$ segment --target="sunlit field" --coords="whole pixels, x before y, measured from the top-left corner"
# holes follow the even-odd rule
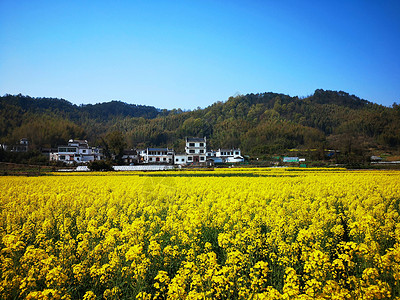
[[[398,299],[400,295],[400,231],[399,216],[400,194],[400,171],[360,171],[303,169],[226,169],[219,171],[192,171],[50,174],[38,177],[0,177],[0,299],[352,299]]]

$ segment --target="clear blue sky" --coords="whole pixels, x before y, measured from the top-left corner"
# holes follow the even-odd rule
[[[0,0],[0,94],[23,94],[35,97],[60,97],[77,104],[95,103],[116,100],[171,109],[176,108],[189,109],[204,107],[238,93],[278,92],[295,96],[308,96],[316,89],[342,90],[373,102],[389,106],[394,102],[400,102],[400,1],[320,1],[221,1],[217,0],[155,1],[91,1],[87,0],[49,1]]]

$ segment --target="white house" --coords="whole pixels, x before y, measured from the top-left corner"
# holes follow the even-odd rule
[[[173,162],[173,159],[174,153],[172,149],[164,148],[146,148],[146,149],[139,151],[140,159],[142,163],[161,163],[168,164]]]
[[[206,137],[200,138],[190,138],[186,137],[186,143],[185,150],[187,158],[187,164],[205,164],[206,162]]]
[[[54,152],[50,157],[50,159],[55,159],[58,161],[64,162],[68,164],[77,163],[87,163],[92,161],[99,160],[103,159],[102,149],[95,147],[89,147],[87,140],[69,140],[68,145],[64,146],[58,146],[58,153],[54,154]]]
[[[174,164],[177,165],[186,165],[187,163],[187,155],[185,154],[175,154],[174,157]]]
[[[220,149],[216,151],[214,150],[207,150],[206,137],[200,138],[196,137],[186,138],[185,154],[176,154],[174,157],[174,164],[179,165],[192,165],[200,164],[198,165],[225,163],[235,163],[242,162],[245,160],[241,155],[240,149]]]
[[[229,163],[234,163],[243,162],[244,160],[245,159],[241,156],[241,152],[240,149],[218,149],[216,152],[215,156],[218,158],[221,158],[224,162]]]
[[[218,149],[216,152],[215,156],[218,157],[226,158],[227,157],[241,156],[241,152],[240,149]]]

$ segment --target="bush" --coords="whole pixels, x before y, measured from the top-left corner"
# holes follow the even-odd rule
[[[108,161],[102,160],[98,160],[100,161],[95,161],[91,162],[88,164],[88,168],[92,171],[112,171],[113,169],[112,164]]]

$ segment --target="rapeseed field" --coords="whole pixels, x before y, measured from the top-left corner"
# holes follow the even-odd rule
[[[400,227],[399,216],[400,194],[400,171],[370,171],[278,169],[226,169],[211,171],[180,171],[158,172],[50,174],[38,177],[0,177],[0,299],[400,299]]]

